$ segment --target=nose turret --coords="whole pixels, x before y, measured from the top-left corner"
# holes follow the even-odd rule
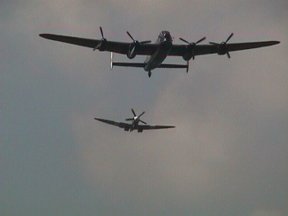
[[[170,33],[167,31],[161,31],[160,35],[159,36],[161,42],[165,41],[172,42],[172,38]]]

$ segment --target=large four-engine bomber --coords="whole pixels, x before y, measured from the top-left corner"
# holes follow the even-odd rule
[[[173,40],[171,34],[167,31],[161,31],[155,43],[151,43],[151,40],[141,41],[135,40],[129,32],[127,31],[128,36],[132,39],[132,42],[126,42],[110,41],[105,38],[101,26],[100,28],[102,39],[99,40],[51,34],[40,34],[41,37],[52,40],[92,48],[93,50],[106,51],[111,52],[111,69],[113,66],[132,67],[139,67],[144,68],[144,70],[148,72],[148,76],[151,77],[151,71],[156,68],[185,68],[187,73],[189,69],[189,62],[192,57],[193,61],[197,55],[215,54],[222,55],[226,55],[230,59],[230,52],[235,51],[250,49],[274,45],[279,43],[279,41],[266,41],[256,42],[234,43],[228,43],[234,34],[232,32],[226,40],[220,43],[211,42],[208,44],[198,44],[206,39],[206,36],[195,42],[189,42],[182,38],[178,38],[186,44],[173,44]],[[141,63],[117,62],[113,62],[112,53],[126,54],[129,59],[133,59],[137,55],[143,55],[147,56],[145,62]],[[181,56],[186,62],[186,64],[163,64],[163,62],[167,56]]]

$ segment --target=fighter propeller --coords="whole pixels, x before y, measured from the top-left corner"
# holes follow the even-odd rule
[[[124,120],[129,121],[138,121],[144,123],[142,124],[147,124],[147,123],[139,118],[146,113],[145,112],[144,110],[138,117],[136,114],[133,108],[131,110],[133,114],[133,118],[128,118]]]

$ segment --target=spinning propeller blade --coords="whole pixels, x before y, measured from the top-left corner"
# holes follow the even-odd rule
[[[141,122],[146,125],[147,123],[145,121],[141,120],[138,120]]]
[[[205,40],[207,38],[205,37],[202,38],[195,43],[197,44]]]
[[[134,117],[137,116],[133,108],[131,108],[132,114],[133,112]]]
[[[149,40],[139,42],[139,41],[134,39],[131,34],[127,31],[126,32],[130,38],[131,38],[134,43],[138,43],[143,44],[151,43],[151,41]]]
[[[234,34],[235,33],[231,33],[226,40],[227,41],[224,41],[220,43],[212,42],[208,42],[212,45],[216,45],[225,44],[225,46],[230,39],[231,39]]]
[[[231,33],[225,42],[226,43],[231,39],[234,34],[235,33]]]
[[[179,39],[184,42],[190,45],[196,45],[201,42],[205,40],[207,38],[205,37],[202,38],[196,42],[189,42],[186,40],[180,37]]]
[[[100,25],[99,29],[100,28],[101,37],[102,37],[100,42],[93,48],[93,52],[94,51],[97,49],[102,50],[100,49],[104,47],[102,46],[106,46],[104,45],[107,40],[106,39],[105,37],[104,39],[104,35],[102,27]]]
[[[179,39],[184,42],[188,44],[190,43],[186,40],[180,37]]]
[[[141,113],[138,117],[139,119],[145,112],[145,111]]]
[[[100,28],[100,32],[103,40],[104,36],[103,31],[101,25]]]
[[[133,41],[134,43],[135,41],[135,40],[132,36],[127,30],[126,32],[128,35]]]

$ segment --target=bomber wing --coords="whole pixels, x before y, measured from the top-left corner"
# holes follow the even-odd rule
[[[95,49],[102,43],[103,43],[103,49],[101,49],[101,51],[105,51],[122,54],[127,54],[128,52],[129,47],[132,43],[125,42],[109,41],[105,39],[103,42],[103,39],[101,40],[75,37],[69,36],[50,34],[40,34],[39,36],[44,38],[47,39],[66,43],[90,48]],[[157,48],[157,44],[141,44],[137,49],[136,55],[151,55],[155,52]]]
[[[122,128],[126,129],[130,127],[131,125],[126,123],[120,122],[116,122],[111,120],[98,118],[94,118],[94,119],[105,123],[108,124]]]
[[[171,49],[169,53],[170,56],[184,56],[193,52],[193,56],[201,55],[214,54],[227,54],[229,57],[229,52],[236,51],[251,49],[269,46],[275,45],[281,42],[277,41],[264,41],[256,42],[234,43],[227,43],[227,41],[223,43],[203,44],[192,46],[184,44],[174,44]],[[105,51],[122,54],[128,54],[129,46],[133,43],[113,41],[109,41],[103,38],[99,40],[95,39],[81,38],[77,37],[60,35],[52,34],[40,34],[39,36],[47,39],[66,43],[75,45],[82,46],[94,49],[98,49],[101,51]],[[138,45],[136,52],[137,55],[152,55],[157,49],[159,45],[157,44],[146,43]]]
[[[244,50],[249,49],[259,48],[262,47],[275,45],[281,43],[278,41],[263,41],[261,42],[256,42],[236,43],[230,43],[225,44],[224,43],[225,53],[222,54],[226,54],[227,52]],[[192,47],[194,56],[200,55],[213,54],[218,53],[219,51],[220,46],[224,44],[212,44],[196,45]],[[174,56],[184,56],[188,51],[189,53],[189,45],[180,45],[174,44],[176,45],[173,45],[169,55]]]

